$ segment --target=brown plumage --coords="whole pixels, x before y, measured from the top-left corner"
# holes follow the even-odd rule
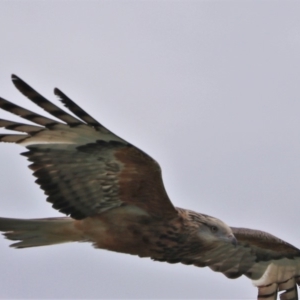
[[[89,115],[58,89],[53,90],[61,101],[75,116],[65,112],[42,96],[15,75],[11,78],[19,91],[60,121],[42,116],[0,98],[0,108],[17,115],[36,124],[32,125],[0,119],[0,127],[19,132],[22,134],[0,134],[0,141],[16,143],[26,147],[28,151],[22,154],[31,162],[30,167],[37,178],[36,182],[44,191],[53,207],[70,217],[24,220],[20,219],[0,218],[0,229],[9,240],[17,241],[10,246],[17,248],[41,246],[76,241],[90,242],[97,248],[147,257],[164,262],[190,264],[201,267],[207,266],[216,271],[221,272],[230,278],[236,278],[242,275],[249,277],[258,288],[258,299],[276,299],[279,292],[284,291],[280,295],[280,299],[298,299],[296,286],[300,284],[300,250],[293,246],[267,233],[255,230],[229,227],[223,222],[215,218],[188,210],[174,207],[165,191],[159,165],[148,155],[111,132]]]

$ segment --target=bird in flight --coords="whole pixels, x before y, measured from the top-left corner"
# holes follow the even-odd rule
[[[236,278],[244,275],[251,279],[258,290],[257,299],[274,300],[280,295],[280,299],[298,300],[297,287],[300,283],[300,250],[285,241],[263,231],[231,227],[217,218],[174,206],[170,200],[164,187],[160,167],[157,162],[141,150],[114,134],[87,113],[56,87],[53,92],[72,114],[66,112],[45,98],[18,77],[12,74],[12,80],[17,89],[34,103],[59,120],[45,117],[0,98],[0,108],[29,121],[34,124],[27,124],[0,119],[0,127],[17,132],[22,134],[0,134],[0,142],[15,143],[25,147],[27,151],[21,154],[31,161],[29,167],[33,172],[37,182],[54,208],[66,215],[66,217],[31,219],[0,218],[0,229],[6,238],[15,242],[10,246],[17,248],[44,246],[70,242],[90,242],[96,248],[145,257],[158,261],[173,263],[180,263],[202,267],[208,266],[214,271],[220,272],[229,278]]]

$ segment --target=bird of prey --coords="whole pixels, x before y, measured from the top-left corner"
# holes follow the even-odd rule
[[[297,287],[300,283],[300,250],[288,243],[266,232],[251,229],[230,227],[219,219],[189,210],[175,207],[170,200],[164,187],[160,168],[157,162],[145,153],[110,131],[92,117],[58,89],[54,89],[54,93],[73,114],[68,113],[49,101],[16,76],[12,74],[12,80],[17,89],[33,102],[59,120],[45,117],[0,98],[0,108],[23,118],[35,124],[27,124],[0,119],[0,126],[22,134],[0,134],[0,141],[18,144],[27,148],[26,152],[22,153],[31,163],[29,167],[37,179],[36,182],[47,195],[47,201],[52,203],[52,207],[65,214],[65,217],[38,219],[22,219],[0,218],[0,229],[7,239],[15,241],[11,246],[17,248],[43,246],[69,242],[90,242],[96,248],[136,255],[163,262],[180,263],[202,267],[208,266],[214,271],[221,272],[229,278],[236,278],[244,275],[251,279],[258,288],[257,299],[266,300],[276,299],[280,293],[280,299],[298,299]]]

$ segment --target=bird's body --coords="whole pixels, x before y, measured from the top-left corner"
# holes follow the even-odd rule
[[[24,134],[0,134],[0,141],[16,143],[26,147],[28,151],[21,154],[27,157],[36,180],[47,196],[47,200],[54,208],[70,217],[25,220],[21,219],[0,218],[0,229],[8,239],[16,242],[10,246],[18,248],[43,246],[69,242],[90,242],[96,248],[125,253],[167,262],[189,264],[201,267],[209,266],[212,270],[221,272],[231,279],[244,275],[249,277],[258,288],[258,299],[272,300],[276,299],[279,291],[283,291],[281,299],[298,300],[297,287],[300,283],[300,250],[278,238],[262,231],[230,227],[217,218],[188,210],[174,207],[165,190],[159,165],[150,156],[108,130],[59,90],[55,88],[55,93],[63,103],[76,117],[64,111],[46,99],[13,74],[12,78],[16,87],[33,102],[61,121],[57,121],[37,114],[0,98],[0,108],[33,122],[35,125],[26,124],[0,119],[0,126],[10,130],[22,132]]]
[[[197,256],[206,253],[209,249],[213,249],[219,241],[219,238],[209,240],[210,226],[216,222],[221,224],[221,221],[209,216],[178,208],[178,216],[168,220],[152,217],[141,209],[130,205],[128,206],[121,206],[115,209],[106,211],[100,215],[85,218],[81,220],[76,220],[67,217],[59,218],[52,218],[32,220],[23,220],[0,218],[0,228],[3,230],[6,224],[12,223],[14,227],[12,231],[5,234],[10,240],[20,240],[24,231],[24,240],[11,246],[19,248],[57,244],[67,242],[90,242],[97,248],[134,255],[142,257],[150,257],[155,260],[166,261],[171,263],[180,262],[187,263],[193,258],[193,252]],[[224,239],[225,243],[231,242],[235,246],[236,240],[228,227],[228,240]],[[27,228],[30,228],[34,236],[26,236]],[[206,231],[208,238],[202,240],[200,237],[201,233],[204,237]],[[36,226],[36,232],[31,226]]]

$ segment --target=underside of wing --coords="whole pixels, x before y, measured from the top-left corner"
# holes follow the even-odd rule
[[[47,201],[51,202],[54,208],[76,219],[80,219],[98,214],[122,205],[133,205],[145,210],[149,215],[167,218],[178,215],[167,195],[163,185],[160,167],[151,157],[109,131],[59,90],[55,88],[55,93],[63,103],[75,116],[66,112],[46,99],[15,75],[11,77],[14,84],[21,93],[60,121],[40,115],[16,105],[0,97],[0,108],[35,123],[35,125],[21,123],[0,119],[0,126],[23,134],[0,134],[0,141],[5,142],[17,143],[27,147],[28,151],[22,154],[32,163],[30,167],[33,171],[38,183],[48,197]]]
[[[300,285],[300,250],[295,247],[272,235],[262,231],[242,228],[231,228],[238,242],[237,246],[233,246],[229,244],[225,245],[223,244],[218,247],[195,259],[194,265],[203,267],[208,266],[214,271],[221,272],[229,278],[236,278],[244,275],[253,280],[254,285],[258,287],[258,299],[276,300],[279,292],[281,299],[298,299],[297,292],[297,285]]]
[[[274,299],[280,294],[280,299],[291,299],[298,300],[298,293],[297,285],[300,286],[300,250],[288,243],[268,233],[258,230],[243,228],[232,228],[234,234],[242,247],[251,249],[251,254],[255,256],[255,263],[250,267],[245,275],[252,279],[254,285],[258,287],[258,299],[265,299],[269,300]]]

